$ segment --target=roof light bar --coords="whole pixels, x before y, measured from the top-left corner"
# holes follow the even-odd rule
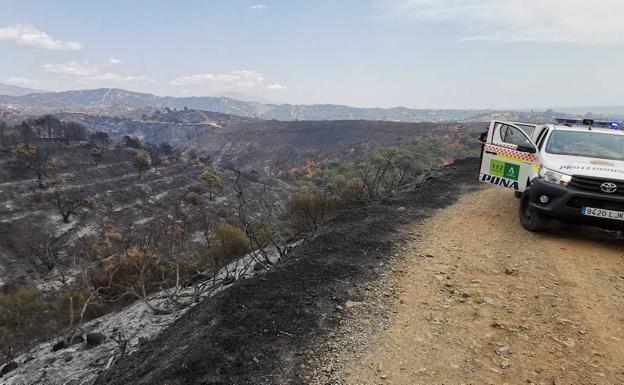
[[[565,125],[574,126],[572,125],[578,126],[601,127],[609,128],[614,129],[619,129],[621,123],[616,121],[603,121],[588,119],[582,119],[560,118],[555,118],[556,123]]]

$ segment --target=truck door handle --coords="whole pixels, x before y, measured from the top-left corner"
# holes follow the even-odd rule
[[[485,153],[489,154],[493,154],[496,155],[497,153],[498,152],[487,151],[486,149]]]

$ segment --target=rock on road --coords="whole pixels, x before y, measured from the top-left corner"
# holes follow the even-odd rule
[[[331,365],[336,371],[333,376],[340,384],[624,384],[624,241],[617,234],[587,227],[565,227],[549,233],[536,234],[525,231],[517,221],[517,201],[510,192],[490,187],[484,187],[464,195],[453,205],[440,211],[424,224],[409,224],[400,230],[410,234],[418,234],[406,247],[393,269],[398,272],[379,283],[371,292],[379,294],[379,300],[370,299],[378,306],[391,308],[390,317],[383,322],[375,318],[377,313],[354,308],[353,318],[342,329],[343,340],[358,341],[357,348],[341,349]]]

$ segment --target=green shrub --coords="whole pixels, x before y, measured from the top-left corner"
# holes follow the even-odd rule
[[[54,320],[49,320],[48,305],[37,288],[25,287],[16,289],[0,295],[0,351],[6,358],[10,359],[15,352],[27,348],[32,342],[38,338],[46,338],[52,335],[54,331]]]
[[[288,204],[288,212],[290,219],[291,227],[297,231],[308,230],[316,230],[321,223],[336,209],[336,199],[326,194],[321,193],[314,189],[305,189],[292,194]]]
[[[103,152],[100,148],[96,147],[94,147],[90,150],[90,154],[93,159],[96,166],[100,163],[99,162],[103,159]]]
[[[221,185],[222,187],[223,181],[218,176],[209,170],[204,170],[198,178],[198,181],[201,185],[206,186],[207,190],[208,190],[210,199],[212,199],[214,193]]]
[[[73,291],[60,294],[56,299],[55,303],[55,307],[58,323],[62,326],[72,327],[79,320],[82,307],[89,296],[87,292],[80,290]]]
[[[138,174],[139,179],[140,178],[143,172],[149,170],[150,166],[150,162],[148,156],[143,152],[138,152],[134,158],[133,162],[134,166],[137,170]]]
[[[217,267],[220,267],[238,258],[251,251],[249,239],[243,230],[230,224],[223,224],[218,226],[211,241],[211,246],[209,253],[213,258]]]
[[[197,205],[199,202],[200,196],[198,193],[191,191],[192,192],[188,192],[186,196],[186,201],[194,205]]]
[[[167,280],[173,272],[167,271],[166,266],[159,262],[154,249],[150,246],[145,247],[143,246],[134,245],[127,248],[123,253],[108,260],[103,269],[92,272],[90,285],[97,288],[102,288],[101,293],[109,300],[117,300],[129,296],[138,299],[145,299],[150,294],[158,290]]]
[[[0,326],[16,329],[28,328],[36,324],[37,315],[47,309],[47,304],[38,289],[34,288],[20,288],[11,293],[0,295]]]

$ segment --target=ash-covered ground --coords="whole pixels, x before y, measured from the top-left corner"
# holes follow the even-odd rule
[[[138,350],[103,373],[96,379],[95,384],[281,384],[308,383],[319,355],[327,346],[324,342],[349,314],[349,304],[362,299],[366,282],[372,281],[385,271],[385,263],[407,240],[395,229],[402,224],[422,222],[436,210],[454,202],[458,196],[476,185],[475,171],[478,163],[472,159],[458,162],[435,173],[426,181],[378,205],[353,207],[342,210],[312,238],[296,249],[272,271],[235,284],[228,290],[206,300],[189,311],[155,338],[141,346]]]

